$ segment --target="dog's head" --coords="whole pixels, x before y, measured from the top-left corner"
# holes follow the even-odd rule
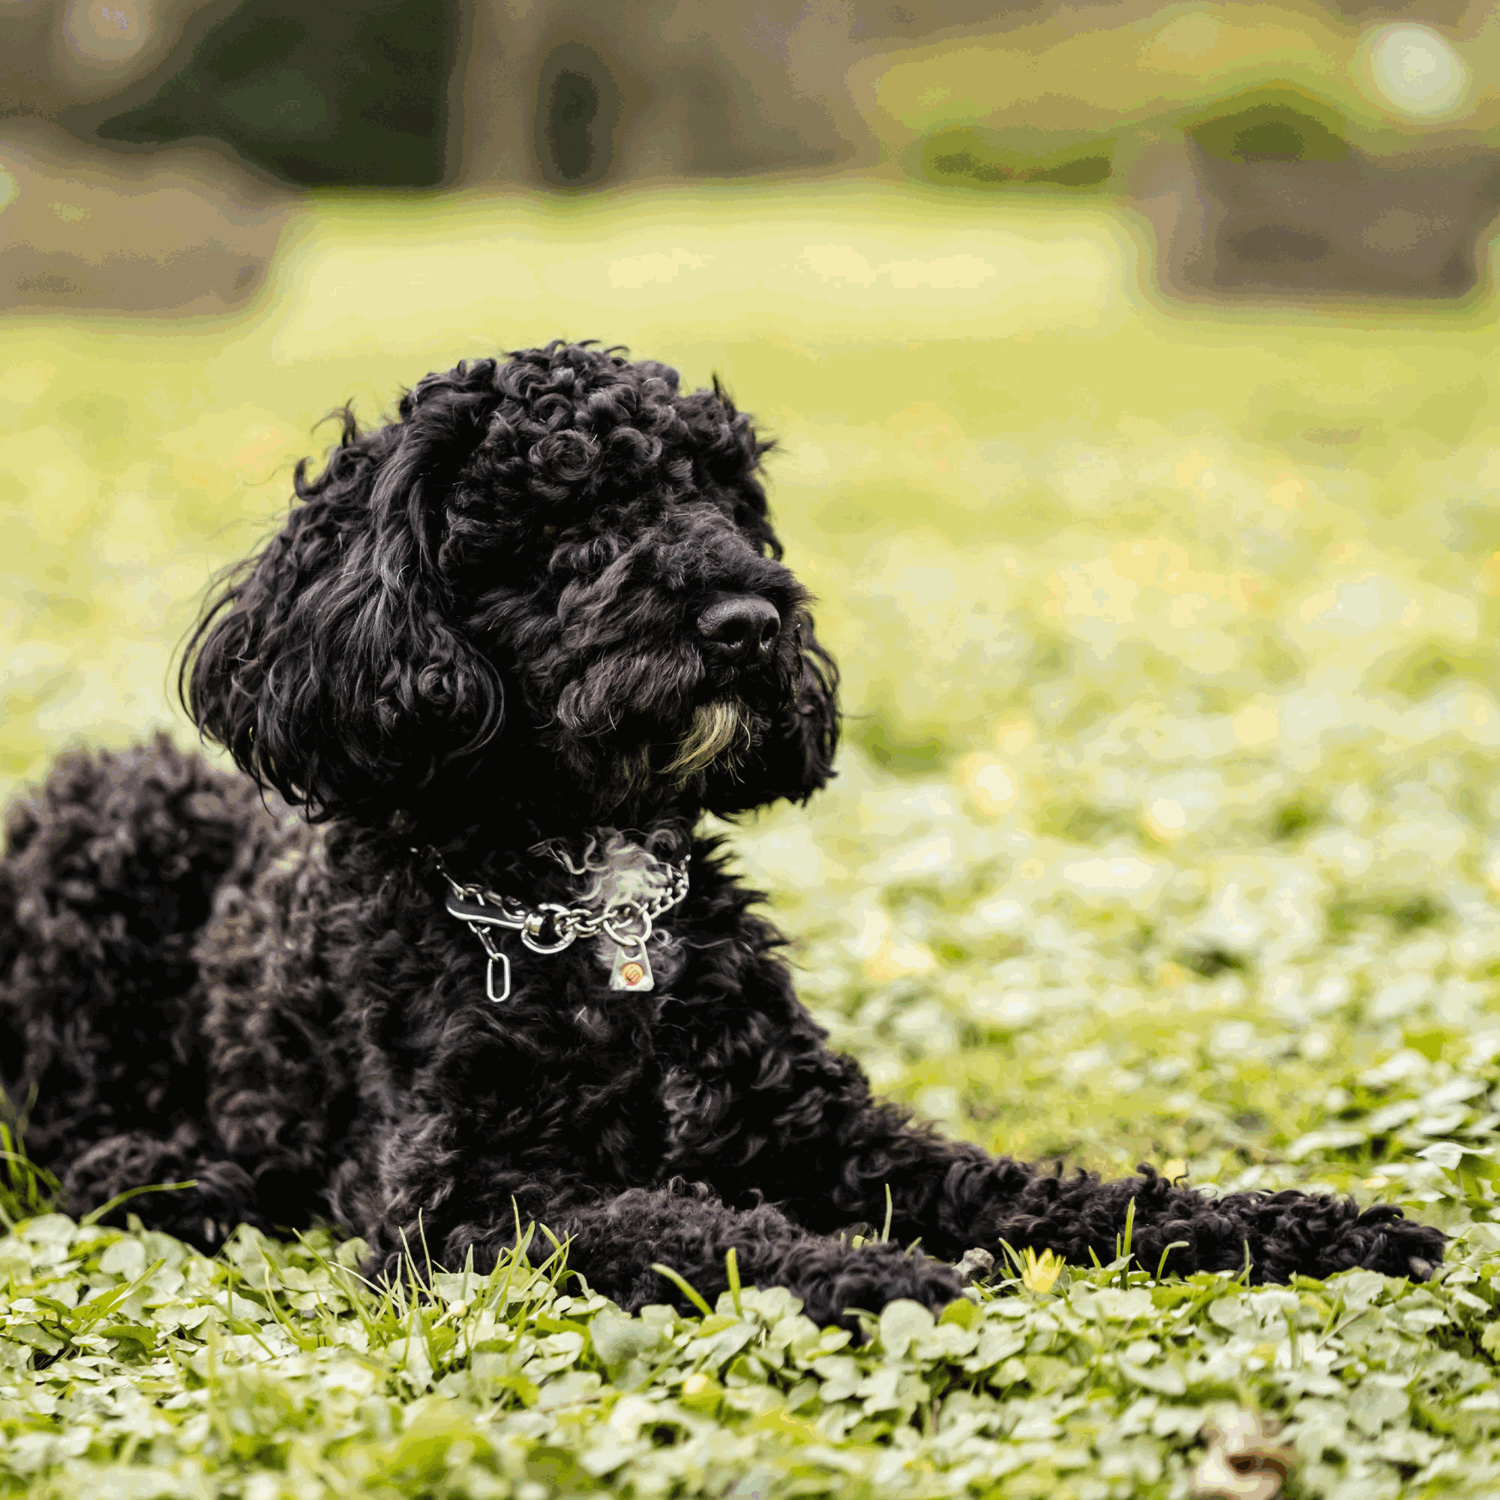
[[[345,411],[342,440],[317,478],[298,465],[294,507],[280,533],[229,578],[190,642],[180,685],[199,729],[227,746],[243,769],[311,812],[383,826],[396,819],[439,835],[485,822],[505,804],[549,808],[560,822],[639,822],[671,810],[734,812],[782,798],[803,799],[829,779],[837,732],[834,664],[814,639],[805,593],[783,564],[758,473],[767,445],[719,388],[681,394],[675,370],[585,345],[555,344],[429,376],[401,400],[398,421],[363,434]]]

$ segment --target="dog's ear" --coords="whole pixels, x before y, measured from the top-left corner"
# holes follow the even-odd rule
[[[482,437],[495,402],[493,360],[425,380],[401,402],[400,421],[362,436],[346,409],[342,438],[321,476],[309,479],[305,460],[296,470],[297,500],[282,531],[227,579],[190,640],[181,668],[178,690],[201,732],[226,746],[241,769],[315,816],[347,815],[377,825],[441,796],[443,782],[459,783],[477,753],[499,733],[504,697],[496,668],[452,627],[447,595],[434,563],[446,494]]]
[[[835,776],[833,763],[839,739],[841,719],[837,695],[839,676],[834,660],[815,638],[811,619],[804,615],[801,622],[802,675],[795,703],[782,714],[743,768],[741,778],[725,788],[724,795],[710,798],[709,809],[718,814],[741,812],[783,799],[803,802]]]

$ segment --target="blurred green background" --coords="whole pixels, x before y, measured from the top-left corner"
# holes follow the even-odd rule
[[[332,440],[316,422],[348,397],[368,421],[431,368],[556,337],[595,337],[678,365],[691,386],[718,373],[779,443],[769,463],[777,518],[845,672],[848,731],[840,781],[813,806],[752,819],[736,835],[748,871],[774,893],[814,1008],[879,1081],[952,1129],[1001,1148],[1115,1168],[1171,1159],[1229,1185],[1313,1180],[1439,1199],[1442,1173],[1415,1153],[1437,1140],[1490,1141],[1500,1107],[1500,808],[1491,781],[1500,734],[1500,524],[1492,251],[1500,34],[1485,6],[1117,5],[1085,9],[774,4],[757,10],[374,3],[312,20],[270,5],[28,4],[0,15],[10,112],[0,123],[0,419],[1,781],[17,791],[69,742],[123,743],[160,724],[188,733],[168,694],[173,657],[213,574],[279,525],[295,460]]]

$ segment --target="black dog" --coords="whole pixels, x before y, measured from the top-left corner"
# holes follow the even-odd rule
[[[225,585],[190,646],[181,684],[193,718],[249,774],[232,778],[160,740],[124,754],[70,754],[10,816],[0,883],[0,1068],[36,1159],[57,1173],[74,1212],[141,1184],[194,1180],[193,1188],[135,1198],[135,1213],[208,1249],[241,1220],[275,1230],[326,1216],[368,1240],[372,1268],[394,1268],[406,1243],[485,1268],[532,1218],[573,1239],[569,1264],[628,1309],[678,1294],[650,1265],[666,1262],[709,1297],[724,1287],[731,1247],[746,1282],[789,1286],[821,1320],[904,1296],[939,1306],[960,1288],[952,1262],[970,1247],[1051,1247],[1073,1262],[1112,1257],[1133,1202],[1133,1250],[1153,1272],[1170,1244],[1173,1271],[1242,1268],[1267,1281],[1361,1266],[1422,1277],[1442,1255],[1443,1235],[1385,1208],[1290,1192],[1207,1197],[1154,1176],[1064,1179],[939,1138],[872,1097],[856,1063],[834,1053],[796,998],[775,934],[695,826],[701,816],[807,797],[829,779],[838,726],[833,663],[815,639],[804,592],[783,564],[757,473],[767,446],[719,389],[680,394],[676,372],[587,346],[556,344],[428,377],[401,401],[398,421],[362,435],[346,411],[342,441],[316,479],[300,465],[285,527]],[[884,1219],[889,1188],[894,1243],[850,1247],[835,1231]]]

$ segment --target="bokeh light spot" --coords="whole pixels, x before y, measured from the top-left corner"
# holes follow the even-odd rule
[[[126,61],[140,50],[151,28],[150,0],[144,0],[146,10],[143,15],[143,0],[75,0],[66,13],[64,32],[71,51],[80,59],[94,65]]]
[[[1399,25],[1380,28],[1366,43],[1370,75],[1376,91],[1389,104],[1406,113],[1418,116],[1432,116],[1450,112],[1461,102],[1468,84],[1468,69],[1453,47],[1437,32],[1425,26]]]

